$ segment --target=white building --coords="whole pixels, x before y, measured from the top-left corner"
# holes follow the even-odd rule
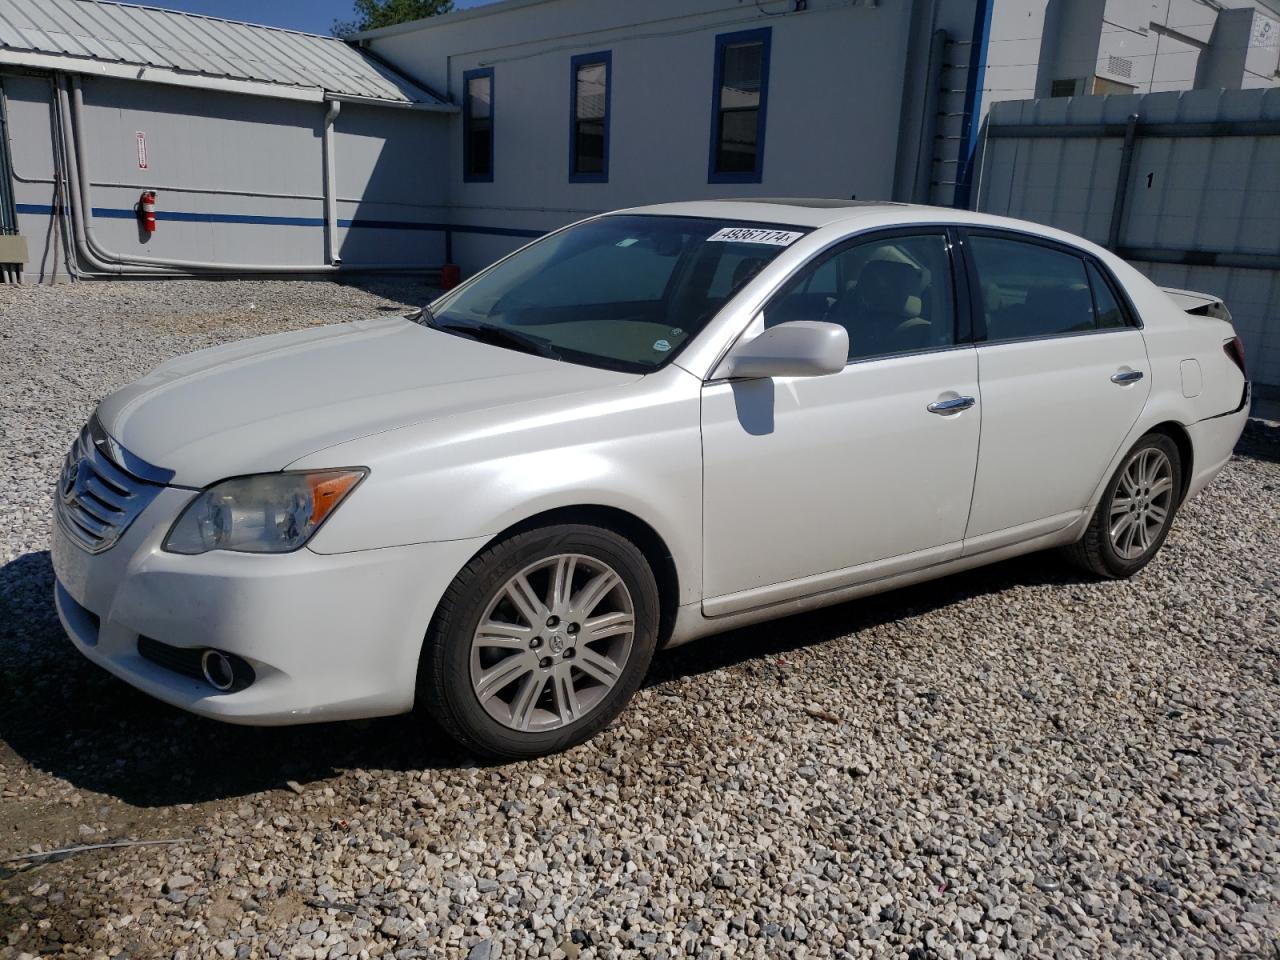
[[[378,267],[418,268],[443,263],[448,131],[455,107],[341,40],[144,7],[91,0],[0,0],[0,120],[6,135],[0,151],[0,266],[24,262],[23,278],[30,282],[86,276],[278,272],[307,273]],[[145,190],[156,193],[156,232],[146,232],[135,212]]]
[[[654,201],[732,195],[888,198],[947,204],[969,202],[975,144],[987,109],[996,100],[1203,88],[1238,88],[1280,84],[1280,0],[647,0],[506,0],[453,14],[360,34],[356,42],[464,107],[451,139],[450,192],[452,220],[494,232],[456,234],[450,252],[468,269],[490,260],[513,245],[504,232],[540,231],[594,211]]]
[[[1277,84],[1280,0],[602,0],[510,0],[359,35],[350,47],[338,40],[99,0],[0,0],[0,108],[9,151],[0,150],[0,232],[20,232],[28,249],[26,277],[48,277],[58,266],[86,273],[207,272],[286,268],[304,272],[398,264],[435,267],[450,261],[471,272],[527,239],[596,211],[664,200],[732,196],[817,196],[969,204],[982,119],[993,101],[1018,98]],[[145,188],[158,191],[159,230],[144,236],[131,207]]]
[[[1196,89],[1245,89],[1274,86],[1280,81],[1280,0],[995,0],[987,45],[984,107],[995,101],[1100,94],[1138,94]]]

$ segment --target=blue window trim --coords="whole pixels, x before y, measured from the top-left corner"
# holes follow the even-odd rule
[[[463,116],[463,181],[468,183],[493,182],[495,166],[494,159],[494,146],[496,138],[496,122],[495,111],[496,87],[493,67],[464,70],[462,82]],[[470,81],[480,77],[487,77],[489,81],[490,101],[489,119],[490,123],[489,156],[488,175],[471,175],[471,139],[469,135],[471,116],[469,89]]]
[[[762,183],[770,66],[771,38],[772,27],[754,29],[717,35],[713,75],[713,93],[711,106],[710,137],[708,169],[708,184]],[[732,172],[720,172],[716,170],[721,102],[722,73],[724,64],[724,51],[727,46],[747,42],[762,42],[760,103],[757,119],[756,140],[757,146],[755,167],[752,171]]]
[[[607,183],[609,172],[612,82],[611,51],[607,50],[573,56],[570,61],[569,118],[569,169],[568,180],[572,183]],[[595,64],[603,64],[605,68],[605,102],[603,148],[603,171],[599,173],[577,173],[574,168],[576,157],[577,135],[577,74],[580,67]]]

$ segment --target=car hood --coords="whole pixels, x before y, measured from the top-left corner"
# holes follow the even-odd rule
[[[633,382],[637,375],[592,368],[505,349],[423,327],[400,316],[355,322],[253,339],[199,351],[164,363],[143,378],[107,397],[98,408],[98,420],[105,431],[136,457],[174,472],[173,484],[198,487],[232,476],[280,470],[302,457],[338,443],[442,417]]]

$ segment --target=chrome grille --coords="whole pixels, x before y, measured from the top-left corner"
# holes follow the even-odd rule
[[[95,419],[89,422],[73,444],[63,464],[55,497],[55,514],[63,530],[78,544],[90,553],[99,553],[113,546],[147,505],[157,496],[173,473],[152,466],[129,454],[102,430]]]

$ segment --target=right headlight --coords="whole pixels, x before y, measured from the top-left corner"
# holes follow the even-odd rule
[[[164,549],[169,552],[192,555],[218,550],[254,553],[284,553],[303,547],[325,520],[368,473],[363,467],[309,472],[291,472],[255,475],[222,481],[202,491],[185,509],[171,529],[164,542]]]

